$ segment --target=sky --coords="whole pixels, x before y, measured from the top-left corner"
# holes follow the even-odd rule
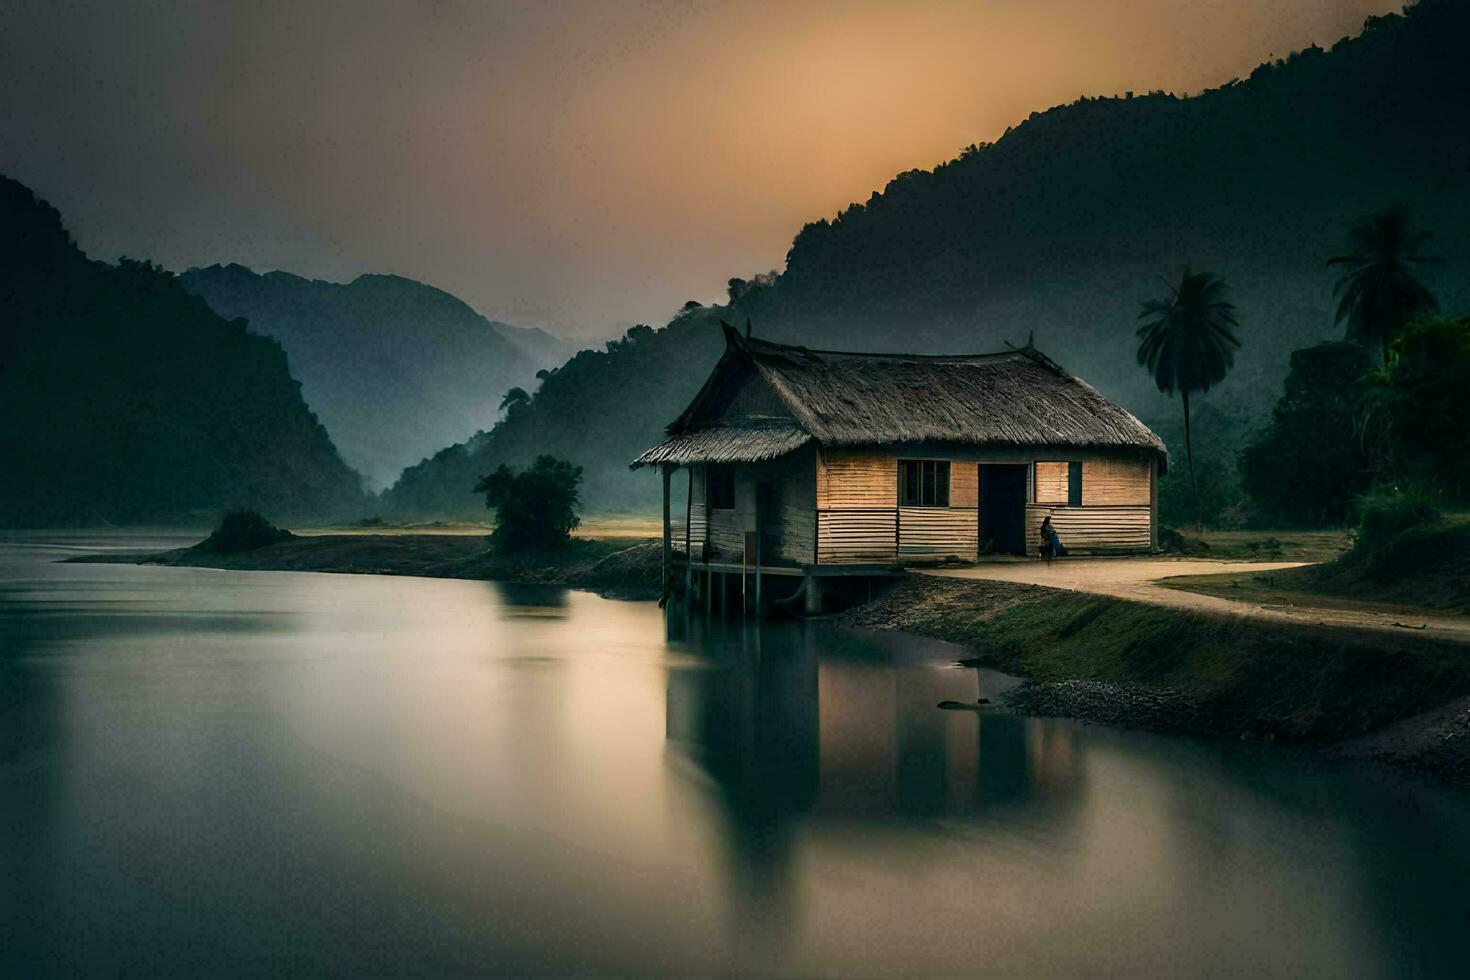
[[[970,2],[564,2],[83,3],[0,0],[0,173],[19,179],[57,206],[82,247],[96,259],[148,258],[174,269],[225,261],[343,282],[366,272],[398,273],[447,289],[492,318],[542,326],[579,339],[613,336],[635,322],[662,324],[685,299],[720,300],[727,279],[780,268],[800,226],[865,199],[899,171],[932,167],[972,143],[996,139],[1030,113],[1083,96],[1163,89],[1188,94],[1243,76],[1264,60],[1357,32],[1366,16],[1402,6],[1375,0],[974,0]]]

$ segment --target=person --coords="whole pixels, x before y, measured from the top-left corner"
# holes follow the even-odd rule
[[[1046,516],[1043,521],[1040,528],[1041,544],[1041,554],[1050,563],[1053,558],[1065,556],[1067,552],[1051,522],[1051,516]]]

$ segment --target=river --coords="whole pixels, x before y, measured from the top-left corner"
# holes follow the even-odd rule
[[[956,648],[912,637],[844,631],[823,623],[669,629],[658,607],[559,589],[431,579],[70,564],[55,559],[104,547],[138,550],[184,543],[166,535],[7,535],[0,548],[0,973],[521,972],[649,972],[1389,975],[1470,973],[1470,799],[1386,772],[1279,747],[1172,739],[1071,722],[937,709],[938,701],[994,697],[1014,679],[952,667]]]

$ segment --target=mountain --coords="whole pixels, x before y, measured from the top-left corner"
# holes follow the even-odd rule
[[[181,287],[176,277],[152,264],[124,259],[116,266],[90,260],[76,247],[56,211],[15,180],[0,178],[0,352],[0,455],[5,472],[0,484],[0,527],[212,521],[223,508],[255,507],[278,519],[325,518],[361,513],[366,504],[359,478],[339,457],[324,429],[304,403],[280,344],[219,316]]]
[[[502,461],[522,466],[544,452],[575,461],[584,468],[583,501],[596,510],[646,507],[660,494],[658,480],[648,472],[630,474],[628,447],[654,437],[691,399],[725,345],[718,324],[721,307],[689,307],[663,330],[636,325],[620,340],[607,342],[603,351],[584,350],[545,376],[531,402],[513,406],[493,429],[446,448],[405,471],[399,481],[382,495],[383,509],[397,516],[440,517],[484,517],[483,501],[469,489]]]
[[[492,322],[449,293],[410,279],[388,275],[365,275],[345,284],[306,279],[284,272],[258,273],[234,264],[190,269],[180,276],[183,286],[225,318],[245,318],[251,331],[277,339],[287,352],[308,404],[318,413],[344,458],[377,488],[393,482],[403,468],[494,421],[507,389],[534,386],[536,371],[559,363],[569,354],[562,342],[541,330]]]
[[[1350,222],[1359,215],[1402,202],[1422,225],[1439,231],[1435,246],[1444,261],[1429,283],[1446,307],[1458,308],[1470,301],[1470,193],[1470,129],[1460,119],[1470,85],[1464,65],[1470,6],[1458,0],[1427,0],[1402,14],[1369,19],[1361,35],[1260,66],[1248,77],[1189,98],[1161,93],[1085,100],[1032,115],[992,145],[972,147],[939,168],[902,173],[866,202],[801,229],[774,284],[751,288],[740,305],[768,335],[874,348],[993,349],[1034,334],[1037,345],[1105,391],[1149,415],[1165,408],[1131,358],[1139,301],[1161,293],[1161,278],[1189,265],[1222,274],[1241,313],[1243,350],[1221,397],[1262,406],[1261,392],[1277,393],[1291,350],[1342,335],[1332,320],[1334,277],[1324,260],[1341,252]]]
[[[652,479],[616,470],[658,437],[717,357],[719,316],[741,325],[750,316],[758,336],[815,347],[929,352],[997,350],[1032,337],[1038,347],[1149,422],[1176,431],[1177,405],[1160,396],[1134,360],[1139,302],[1161,294],[1163,280],[1187,264],[1223,275],[1240,310],[1242,348],[1231,376],[1200,403],[1200,412],[1222,420],[1222,439],[1199,450],[1235,453],[1234,438],[1265,413],[1278,394],[1291,350],[1342,335],[1333,322],[1333,272],[1324,261],[1340,251],[1352,219],[1395,202],[1407,204],[1420,225],[1436,230],[1440,264],[1427,281],[1446,310],[1470,309],[1470,128],[1461,119],[1470,89],[1463,44],[1470,35],[1470,5],[1455,0],[1425,0],[1401,14],[1369,19],[1360,35],[1260,66],[1250,76],[1188,98],[1162,93],[1082,100],[1030,116],[992,144],[973,146],[937,168],[903,173],[866,201],[800,230],[779,275],[730,280],[730,305],[685,312],[662,331],[636,327],[615,351],[582,354],[545,382],[535,398],[491,430],[408,471],[386,500],[405,511],[472,512],[479,506],[463,479],[541,451],[555,452],[589,467],[588,504],[594,508],[640,507],[656,498]]]

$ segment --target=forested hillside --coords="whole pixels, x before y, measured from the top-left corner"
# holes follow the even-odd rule
[[[628,448],[659,437],[664,427],[691,399],[725,345],[717,322],[723,309],[690,306],[660,331],[638,325],[600,351],[585,350],[546,376],[532,401],[509,406],[506,417],[489,432],[480,432],[466,442],[449,447],[405,471],[397,484],[384,494],[383,505],[389,513],[425,517],[484,516],[483,503],[469,488],[501,462],[524,464],[543,452],[574,461],[584,467],[583,500],[596,510],[643,507],[658,499],[658,479],[648,471],[630,474]]]
[[[1243,344],[1232,379],[1216,397],[1258,406],[1263,388],[1275,392],[1291,350],[1336,335],[1327,258],[1341,251],[1350,222],[1364,213],[1403,203],[1420,225],[1439,231],[1434,250],[1445,260],[1430,287],[1451,308],[1470,297],[1463,271],[1470,253],[1470,128],[1458,121],[1470,87],[1464,64],[1470,5],[1434,0],[1401,15],[1371,19],[1360,36],[1260,66],[1249,77],[1187,99],[1161,93],[1092,99],[1034,114],[992,145],[972,147],[948,164],[902,174],[867,202],[805,227],[792,244],[785,271],[771,287],[754,289],[741,304],[768,333],[885,348],[995,347],[1034,331],[1037,344],[1100,387],[1148,414],[1157,411],[1148,380],[1131,362],[1132,331],[1140,300],[1157,293],[1160,278],[1188,264],[1223,276],[1239,309]]]
[[[181,287],[175,276],[145,262],[124,260],[115,266],[87,259],[74,244],[56,211],[15,180],[0,177],[0,400],[0,461],[0,527],[153,522],[209,523],[228,507],[253,506],[280,518],[324,518],[360,513],[365,504],[359,477],[339,458],[326,432],[304,403],[279,344],[220,317]]]
[[[1464,62],[1470,4],[1427,0],[1401,15],[1370,19],[1359,36],[1263,65],[1249,76],[1188,99],[1158,92],[1088,99],[1032,115],[991,145],[974,146],[934,170],[903,173],[867,201],[800,230],[779,276],[731,281],[731,307],[680,315],[666,330],[637,332],[607,354],[583,354],[494,430],[416,467],[388,497],[403,511],[474,513],[473,476],[544,450],[589,467],[588,503],[601,508],[645,506],[655,497],[654,480],[619,468],[653,441],[708,371],[718,353],[717,313],[739,324],[751,316],[757,335],[816,347],[928,351],[986,351],[1027,339],[1150,422],[1175,445],[1177,407],[1163,400],[1134,359],[1138,305],[1187,264],[1223,276],[1240,311],[1242,348],[1231,376],[1201,401],[1197,447],[1206,462],[1238,452],[1242,435],[1278,397],[1291,350],[1342,335],[1333,323],[1332,272],[1326,266],[1356,217],[1394,203],[1406,204],[1420,225],[1436,230],[1435,250],[1443,260],[1427,283],[1447,310],[1470,305],[1470,129],[1461,120],[1470,85]],[[1221,444],[1211,456],[1212,426]]]
[[[534,385],[536,371],[560,364],[569,352],[559,340],[535,328],[517,327],[488,320],[454,296],[413,280],[389,275],[364,275],[347,284],[310,280],[279,271],[261,275],[239,265],[189,269],[179,279],[226,319],[245,318],[251,331],[275,338],[286,349],[306,400],[321,419],[346,461],[365,475],[375,488],[390,485],[404,468],[446,444],[463,439],[495,418],[500,401],[509,388]]]

